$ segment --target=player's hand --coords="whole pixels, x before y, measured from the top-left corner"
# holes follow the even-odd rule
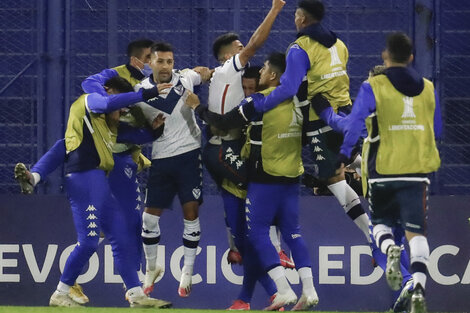
[[[330,107],[331,107],[330,103],[325,97],[320,94],[316,94],[312,99],[311,101],[311,105],[317,115],[319,115],[326,109]]]
[[[285,1],[281,0],[273,0],[272,3],[272,9],[273,9],[279,12],[279,11],[283,10],[282,9],[286,3]]]
[[[218,129],[215,127],[211,125],[210,128],[211,133],[215,136],[225,136],[229,133],[228,132]]]
[[[145,89],[147,88],[143,88],[139,89],[142,91],[142,97],[144,101],[147,101],[158,97],[160,93],[157,87],[151,87],[153,88]]]
[[[197,108],[200,104],[200,101],[197,95],[192,92],[188,90],[187,91],[187,97],[185,101],[185,104],[191,108],[193,109]]]
[[[337,158],[336,164],[335,166],[336,168],[335,175],[337,175],[341,174],[344,170],[345,169],[345,165],[349,163],[349,158],[345,155],[341,153],[340,153]]]
[[[170,88],[174,85],[170,83],[160,83],[162,84],[157,84],[157,87],[159,94],[165,94],[169,92],[166,91],[165,93],[163,90]]]
[[[211,76],[212,76],[213,70],[212,70],[207,67],[198,66],[192,69],[194,70],[194,71],[200,74],[202,81],[206,81],[210,80]]]
[[[158,128],[164,124],[166,117],[164,117],[163,113],[159,113],[155,119],[153,120],[152,125],[152,129],[154,129],[154,130]]]

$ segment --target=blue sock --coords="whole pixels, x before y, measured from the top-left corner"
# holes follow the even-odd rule
[[[230,228],[232,236],[233,236],[235,245],[241,254],[243,255],[245,231],[245,217],[244,206],[245,200],[237,197],[222,189],[221,194],[223,200],[225,213],[225,219],[226,225]]]
[[[65,139],[60,139],[37,161],[31,169],[31,172],[36,172],[41,176],[41,180],[45,180],[48,175],[64,163],[66,155]]]

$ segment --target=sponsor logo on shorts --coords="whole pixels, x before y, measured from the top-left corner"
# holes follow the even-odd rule
[[[416,229],[421,229],[421,226],[419,225],[414,224],[410,223],[406,222],[408,223],[405,223],[405,226],[408,227]]]

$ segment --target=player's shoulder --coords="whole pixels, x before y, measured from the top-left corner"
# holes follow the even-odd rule
[[[173,83],[179,81],[177,80],[181,80],[181,81],[190,79],[192,76],[197,75],[198,75],[194,70],[187,68],[183,69],[174,69],[173,72],[172,81]]]
[[[238,73],[240,76],[243,75],[245,67],[242,66],[240,60],[240,54],[235,54],[235,55],[226,60],[222,65],[215,69],[217,70],[214,72],[220,75],[226,75],[232,77],[233,77],[234,74]]]
[[[137,90],[141,88],[149,89],[155,86],[154,85],[151,81],[149,76],[138,83],[134,86],[134,89]]]
[[[178,85],[179,82],[186,88],[192,89],[194,85],[197,85],[201,83],[200,80],[200,76],[198,73],[191,69],[187,68],[180,70],[174,70],[173,75],[172,82],[174,86]]]

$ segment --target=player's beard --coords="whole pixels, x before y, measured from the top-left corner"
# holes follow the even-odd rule
[[[158,75],[158,82],[161,83],[170,83],[172,78],[172,76],[171,72],[168,74]]]

